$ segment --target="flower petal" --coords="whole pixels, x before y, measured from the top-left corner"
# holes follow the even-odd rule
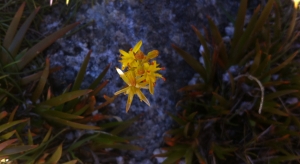
[[[140,50],[140,48],[142,45],[142,40],[140,40],[134,47],[132,51],[135,53],[139,50]]]
[[[130,88],[127,87],[125,88],[124,88],[114,93],[114,95],[118,95],[125,92]]]
[[[158,56],[159,55],[159,51],[157,50],[153,50],[151,51],[147,54],[147,58],[150,59],[152,59]]]
[[[128,96],[128,98],[126,106],[126,114],[128,112],[132,102],[134,94],[131,92],[130,92]]]
[[[154,86],[152,81],[150,81],[149,84],[149,90],[152,95],[154,94]]]
[[[148,100],[145,96],[141,91],[140,89],[137,89],[136,92],[138,96],[140,99],[141,100],[145,102],[149,107],[150,105],[150,104]]]
[[[129,84],[129,80],[123,72],[122,70],[116,67],[116,69],[121,78],[125,81],[128,86]]]

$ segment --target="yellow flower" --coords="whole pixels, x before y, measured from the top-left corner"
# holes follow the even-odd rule
[[[143,59],[145,55],[144,54],[141,50],[140,52],[140,48],[142,45],[142,41],[140,41],[133,47],[135,48],[131,49],[130,50],[128,53],[123,50],[119,50],[119,51],[121,54],[121,58],[120,62],[122,63],[122,70],[123,70],[127,67],[136,67],[137,65],[137,60],[139,60]]]
[[[129,71],[125,73],[120,69],[116,67],[116,69],[121,78],[123,79],[128,86],[114,93],[114,95],[118,95],[122,93],[128,94],[128,98],[126,106],[126,111],[127,113],[131,105],[133,98],[133,97],[136,93],[142,102],[143,100],[149,107],[150,105],[150,104],[148,100],[145,96],[140,90],[141,88],[148,89],[147,83],[142,82],[142,80],[140,79],[136,79],[136,77],[134,71]]]
[[[128,51],[130,52],[126,52],[123,50],[119,50],[119,51],[121,54],[121,60],[119,60],[122,64],[122,69],[123,71],[126,67],[133,68],[133,67],[135,68],[142,65],[147,62],[151,59],[152,59],[158,56],[159,52],[160,51],[156,50],[150,51],[146,56],[140,49],[142,45],[142,41],[140,40],[133,48]]]
[[[143,76],[138,80],[141,80],[147,83],[148,85],[149,83],[149,90],[151,94],[154,94],[154,86],[157,78],[162,78],[164,81],[165,79],[161,74],[157,73],[156,72],[160,70],[164,70],[164,68],[159,68],[158,65],[160,65],[155,62],[157,61],[153,61],[151,64],[151,65],[148,63],[144,63],[144,72]]]

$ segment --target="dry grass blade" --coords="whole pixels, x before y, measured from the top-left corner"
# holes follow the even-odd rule
[[[5,148],[8,146],[9,146],[18,140],[19,139],[12,139],[5,141],[1,143],[0,144],[0,152]]]

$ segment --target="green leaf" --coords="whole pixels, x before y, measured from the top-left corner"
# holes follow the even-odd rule
[[[117,143],[113,144],[95,144],[91,145],[92,147],[97,149],[102,148],[112,148],[126,150],[130,150],[139,151],[143,150],[142,148],[134,145],[124,144]]]
[[[260,8],[261,7],[257,7],[254,12],[249,23],[248,23],[247,27],[245,31],[238,40],[236,46],[234,47],[232,47],[230,54],[232,54],[233,55],[229,57],[231,57],[233,61],[232,64],[238,63],[242,57],[243,52],[247,49],[247,42],[251,35],[255,26],[255,24],[257,21]]]
[[[75,164],[79,161],[77,160],[73,160],[69,161],[62,164]]]
[[[74,99],[81,96],[88,94],[89,93],[93,91],[91,90],[78,90],[80,91],[76,91],[65,93],[56,97],[50,99],[43,102],[37,105],[40,106],[58,106],[64,103]]]
[[[23,39],[30,25],[35,17],[35,16],[38,12],[40,8],[39,6],[38,8],[36,8],[26,20],[20,28],[16,34],[8,49],[12,56],[15,57],[17,54],[21,45]]]
[[[46,143],[49,139],[53,128],[51,126],[48,131],[47,132],[47,133],[44,137],[41,143]]]
[[[241,0],[239,9],[237,15],[237,16],[234,27],[234,33],[232,41],[232,47],[236,47],[237,44],[239,40],[243,33],[244,23],[245,18],[247,10],[247,2],[249,1],[245,0]]]
[[[279,97],[289,94],[295,93],[299,91],[297,90],[280,90],[282,91],[277,91],[273,93],[266,94],[264,99],[266,100],[264,101],[268,101],[273,99]]]
[[[282,63],[276,67],[270,70],[267,75],[271,75],[279,71],[283,68],[287,66],[296,56],[298,53],[298,51],[295,52],[290,56]]]
[[[219,50],[218,56],[225,65],[224,65],[226,70],[226,67],[227,69],[229,63],[228,61],[228,57],[226,48],[222,37],[218,29],[218,28],[210,17],[208,17],[209,26],[210,28],[212,37],[214,42],[218,47],[217,46],[218,52]]]
[[[47,37],[43,39],[43,40],[36,44],[26,52],[26,54],[21,58],[19,64],[18,62],[18,67],[19,69],[23,69],[28,63],[42,51],[49,46],[54,42],[61,37],[66,33],[78,25],[80,23],[74,23],[72,24],[67,26],[54,33]]]
[[[7,140],[8,139],[16,133],[16,130],[12,130],[14,131],[11,131],[7,133],[5,133],[5,134],[0,136],[0,140],[5,139],[3,140]]]
[[[188,121],[184,120],[181,118],[175,116],[170,113],[167,113],[172,119],[180,125],[184,126],[187,122]]]
[[[162,164],[173,164],[180,160],[184,155],[185,153],[185,149],[182,149],[182,150],[170,152],[170,154],[168,156],[166,160],[164,160]]]
[[[23,13],[23,11],[25,7],[25,2],[23,2],[21,6],[19,8],[17,12],[16,12],[14,17],[10,25],[3,41],[3,46],[7,49],[11,44],[15,35],[21,18]]]
[[[116,135],[117,135],[128,128],[128,127],[132,125],[133,123],[134,122],[138,120],[139,116],[137,116],[127,121],[125,121],[121,123],[114,129],[110,132],[111,134]]]
[[[85,143],[99,136],[99,132],[98,134],[93,135],[86,137],[85,137],[82,139],[72,144],[67,150],[67,152],[69,152],[81,146]]]
[[[25,145],[23,146],[15,146],[7,148],[6,148],[0,152],[0,156],[6,156],[14,154],[22,153],[23,152],[28,151],[37,147],[37,145]]]
[[[92,126],[78,123],[66,120],[56,117],[46,115],[42,115],[47,118],[51,121],[64,125],[69,126],[76,129],[92,130],[96,130],[101,128],[100,127]]]
[[[11,122],[5,123],[7,124],[2,124],[0,127],[0,133],[9,128],[21,123],[28,121],[28,119],[22,119],[24,120],[19,120]]]
[[[173,43],[172,46],[179,54],[180,55],[181,55],[186,62],[197,72],[199,73],[204,81],[207,81],[207,76],[206,71],[202,65],[191,55],[186,52],[175,45]]]
[[[126,143],[129,141],[123,138],[119,137],[118,136],[107,133],[108,134],[104,133],[100,133],[97,138],[93,138],[93,141],[96,143],[102,144],[100,143],[107,144],[113,144],[118,142],[122,142]]]
[[[60,144],[52,155],[46,163],[51,164],[57,164],[60,158],[61,158],[62,152],[62,144]]]
[[[192,164],[192,163],[193,159],[192,161],[193,157],[193,149],[192,148],[188,148],[190,149],[186,150],[185,155],[185,164]]]
[[[53,110],[47,110],[49,111],[44,111],[43,113],[50,116],[61,118],[65,120],[71,120],[78,119],[82,119],[85,117],[80,116],[67,113]]]
[[[40,78],[40,80],[34,91],[32,95],[32,102],[35,103],[41,95],[43,91],[48,78],[49,72],[49,67],[50,63],[49,62],[49,58],[46,58],[45,67],[43,72]]]
[[[255,75],[256,70],[258,69],[260,64],[261,58],[261,53],[262,53],[260,49],[258,39],[256,42],[256,54],[254,59],[253,64],[252,64],[249,72],[251,73],[249,74]]]
[[[82,64],[78,73],[76,77],[72,88],[71,91],[79,90],[82,82],[84,78],[86,71],[87,66],[90,59],[90,56],[92,52],[91,49],[86,56]]]
[[[101,81],[109,69],[110,68],[110,64],[109,63],[101,73],[94,81],[88,88],[89,89],[93,89],[94,90]]]
[[[39,79],[41,77],[43,73],[43,71],[39,71],[39,72],[34,73],[30,75],[24,77],[20,80],[20,84],[22,85],[26,85],[29,84],[29,83]],[[57,71],[61,69],[63,67],[58,67],[60,66],[56,67],[50,68],[49,73],[52,73]]]
[[[29,128],[27,132],[28,136],[27,134],[28,139],[28,143],[29,145],[33,145],[33,138],[30,130]]]
[[[211,70],[211,66],[210,51],[209,51],[207,43],[205,39],[202,35],[196,28],[197,27],[192,26],[192,27],[198,38],[200,42],[204,49],[204,53],[200,54],[202,55],[204,60],[205,66],[207,73],[208,74],[210,74]]]
[[[228,100],[227,100],[223,97],[215,92],[212,92],[213,95],[220,104],[222,106],[225,108],[226,108],[230,105],[229,104]]]

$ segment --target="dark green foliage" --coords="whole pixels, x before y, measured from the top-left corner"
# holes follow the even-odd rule
[[[174,163],[181,159],[185,159],[186,163],[238,163],[280,163],[290,161],[300,162],[299,149],[300,136],[299,106],[299,102],[289,103],[290,98],[300,98],[299,89],[299,65],[296,59],[299,52],[292,47],[299,34],[296,30],[299,25],[297,21],[298,10],[289,2],[280,3],[279,1],[269,0],[263,8],[258,7],[254,12],[248,24],[244,27],[247,4],[247,0],[242,0],[235,24],[235,33],[229,44],[224,42],[218,29],[212,20],[208,17],[210,33],[203,35],[194,26],[193,28],[204,50],[202,54],[204,65],[200,63],[189,54],[175,45],[173,47],[200,76],[203,82],[180,89],[184,96],[180,104],[184,110],[182,115],[172,117],[178,124],[178,128],[168,131],[169,136],[165,138],[167,153],[159,155],[168,157],[164,163]],[[211,40],[205,37],[203,36],[211,36]],[[209,50],[209,46],[214,47]]]

